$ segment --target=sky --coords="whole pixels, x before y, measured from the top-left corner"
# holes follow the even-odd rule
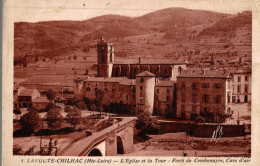
[[[14,20],[16,22],[24,21],[25,22],[34,22],[54,20],[86,20],[98,16],[108,14],[115,14],[133,17],[141,16],[148,13],[158,10],[166,8],[175,7],[181,7],[190,9],[194,9],[207,10],[225,13],[229,13],[233,14],[247,10],[252,11],[252,1],[248,0],[5,0],[4,7],[11,9],[13,14]]]

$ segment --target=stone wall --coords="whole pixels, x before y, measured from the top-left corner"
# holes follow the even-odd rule
[[[160,130],[160,134],[167,133],[186,132],[196,137],[212,137],[213,133],[217,130],[218,126],[220,130],[221,127],[222,129],[223,135],[220,136],[223,137],[231,137],[244,136],[245,134],[245,125],[233,125],[213,124],[203,124],[187,123],[167,122],[160,122],[160,126],[161,126]]]

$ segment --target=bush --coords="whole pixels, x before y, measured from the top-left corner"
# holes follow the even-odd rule
[[[30,110],[30,111],[21,117],[20,122],[21,128],[27,133],[33,133],[40,125],[40,118],[39,113],[33,110]]]
[[[13,155],[23,155],[24,153],[21,147],[17,145],[13,145]]]
[[[19,129],[13,132],[13,137],[27,137],[31,136],[33,132],[31,130],[25,129]]]
[[[49,129],[41,129],[39,130],[33,135],[38,136],[47,136],[52,135],[56,133],[55,130]]]

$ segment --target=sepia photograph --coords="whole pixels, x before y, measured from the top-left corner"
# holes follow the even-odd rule
[[[120,1],[102,1],[95,3],[88,1],[66,1],[66,3],[44,3],[46,8],[41,8],[34,3],[12,7],[16,8],[14,16],[13,30],[13,87],[13,97],[12,130],[12,156],[114,156],[123,157],[127,156],[176,157],[194,157],[198,160],[211,160],[204,157],[240,157],[246,159],[251,157],[251,125],[252,77],[252,4],[241,1],[240,5],[234,6],[234,1],[173,1],[166,0],[161,2],[142,1],[118,3]]]

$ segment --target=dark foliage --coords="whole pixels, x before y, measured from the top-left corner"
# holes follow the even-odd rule
[[[159,123],[156,119],[152,118],[152,117],[148,110],[146,110],[142,112],[137,115],[136,127],[137,129],[141,129],[140,136],[145,139],[146,137],[147,139],[147,134],[152,132],[153,130],[153,132],[159,129]]]
[[[40,125],[40,117],[38,112],[33,110],[30,110],[30,111],[21,117],[20,122],[21,128],[25,131],[27,132],[25,133],[33,133]]]
[[[46,120],[49,128],[54,129],[58,129],[62,126],[63,120],[63,118],[59,110],[57,109],[53,109],[49,110],[46,116]]]

